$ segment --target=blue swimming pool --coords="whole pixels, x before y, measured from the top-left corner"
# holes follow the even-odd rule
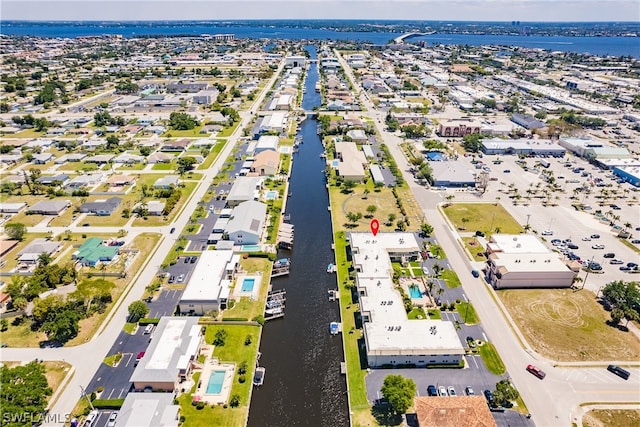
[[[408,287],[409,291],[410,297],[414,299],[421,298],[422,298],[422,294],[418,286],[413,285]]]
[[[242,283],[241,290],[243,292],[252,292],[255,283],[255,279],[253,278],[244,278]]]
[[[245,245],[241,246],[241,252],[257,252],[262,250],[260,249],[262,249],[260,245]]]
[[[277,191],[270,190],[272,191],[268,191],[265,196],[266,200],[274,200],[276,199],[278,194]]]
[[[210,376],[209,379],[206,391],[206,394],[210,394],[217,395],[221,393],[226,373],[226,371],[213,371]]]

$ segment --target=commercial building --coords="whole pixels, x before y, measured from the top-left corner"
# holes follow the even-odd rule
[[[612,172],[622,180],[631,184],[636,187],[640,187],[640,167],[615,167]]]
[[[494,138],[492,139],[484,139],[481,141],[482,145],[482,150],[485,154],[496,155],[541,155],[557,157],[564,157],[567,149],[549,140],[536,140],[524,138],[520,139],[508,139]]]
[[[261,237],[263,231],[267,208],[265,204],[254,200],[250,200],[241,203],[233,209],[232,215],[227,224],[225,229],[228,239],[239,245],[243,244],[248,245],[260,243]]]
[[[487,258],[485,274],[485,278],[495,289],[512,288],[565,288],[571,286],[576,275],[565,262],[560,259],[556,253],[550,251],[536,236],[529,234],[512,235],[502,234],[493,234],[487,245]]]
[[[278,136],[272,135],[263,135],[259,137],[254,149],[254,154],[258,154],[261,152],[268,150],[272,150],[276,151],[278,150],[279,140]]]
[[[200,326],[196,317],[162,317],[159,322],[152,337],[150,345],[134,371],[130,379],[136,391],[161,391],[172,392],[180,389],[180,384],[187,380],[191,370],[193,362],[199,352],[202,339]]]
[[[474,134],[479,134],[481,131],[481,123],[467,120],[448,120],[443,122],[439,123],[437,132],[439,136],[444,137],[461,137],[465,135]]]
[[[413,234],[407,233],[378,233],[375,237],[369,233],[350,233],[349,237],[354,267],[356,271],[356,284],[359,297],[368,365],[373,368],[378,367],[402,365],[412,365],[423,367],[432,364],[460,364],[465,353],[452,322],[439,320],[408,320],[401,296],[395,288],[392,278],[393,273],[392,262],[407,263],[418,259],[420,248]]]
[[[475,187],[476,182],[474,173],[469,168],[467,164],[461,161],[452,160],[448,161],[440,161],[428,162],[432,169],[433,185],[435,187]]]
[[[145,393],[131,392],[127,394],[118,416],[116,425],[142,427],[178,427],[180,406],[174,404],[174,393]]]
[[[515,123],[523,127],[528,130],[535,129],[544,128],[545,124],[531,116],[517,113],[512,113],[510,120]]]
[[[226,309],[232,279],[238,267],[240,259],[240,255],[234,255],[232,250],[209,250],[203,251],[184,291],[179,302],[179,313],[201,316],[208,312],[219,311]]]

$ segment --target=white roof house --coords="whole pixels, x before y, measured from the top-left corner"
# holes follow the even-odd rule
[[[366,175],[365,172],[364,167],[367,163],[366,157],[354,142],[343,142],[336,143],[335,148],[337,156],[340,161],[337,168],[338,174],[346,179],[359,181],[364,179]]]
[[[242,202],[233,209],[232,215],[228,222],[225,230],[228,236],[229,240],[233,241],[237,244],[259,244],[264,225],[267,209],[266,204],[253,200]]]
[[[368,363],[370,367],[405,365],[425,366],[431,364],[459,364],[465,352],[459,339],[452,322],[439,320],[408,320],[401,296],[395,288],[392,278],[393,270],[391,261],[409,261],[417,259],[420,249],[414,235],[410,233],[378,233],[375,237],[369,233],[350,233],[349,236],[353,257],[354,266],[357,272],[356,282],[360,298],[360,305],[364,326],[364,334]]]
[[[263,151],[270,150],[277,151],[278,149],[279,140],[278,136],[272,135],[262,135],[258,140],[253,153],[257,154]]]
[[[239,256],[235,256],[232,250],[209,250],[203,251],[184,291],[179,303],[180,312],[198,315],[213,311],[219,311],[225,308],[229,294],[231,280],[239,262]]]
[[[201,342],[201,328],[198,324],[198,317],[162,317],[158,324],[143,358],[139,362],[130,379],[135,389],[140,391],[149,388],[153,391],[173,391],[180,380],[185,379],[189,373],[191,362],[197,355]]]
[[[174,399],[173,393],[143,393],[131,392],[127,394],[118,416],[117,421],[118,425],[126,426],[147,427],[178,427],[179,423],[179,414],[180,406],[173,403]]]
[[[236,206],[243,201],[254,200],[259,200],[260,191],[264,178],[260,177],[253,177],[241,176],[236,179],[227,196],[227,204],[232,207]]]

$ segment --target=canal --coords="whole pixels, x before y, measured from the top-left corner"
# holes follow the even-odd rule
[[[299,152],[295,154],[291,173],[289,190],[292,194],[287,203],[286,213],[291,215],[291,222],[295,227],[294,250],[279,255],[292,257],[292,268],[289,276],[273,279],[273,289],[286,289],[286,313],[284,318],[270,321],[264,327],[260,348],[262,354],[260,362],[266,369],[264,385],[253,390],[248,423],[249,427],[304,426],[347,426],[349,422],[345,377],[340,374],[340,363],[343,359],[341,335],[333,336],[329,333],[329,322],[339,321],[339,303],[328,301],[328,289],[336,289],[336,276],[326,272],[327,265],[333,262],[331,216],[327,208],[329,204],[324,175],[325,160],[320,157],[323,147],[317,132],[318,121],[310,118],[302,123],[299,134],[303,139]],[[302,107],[307,111],[321,104],[320,94],[315,92],[315,85],[319,78],[317,67],[315,63],[308,68]],[[316,58],[315,46],[308,46],[312,58]]]

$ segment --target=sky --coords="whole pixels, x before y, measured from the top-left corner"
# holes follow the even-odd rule
[[[588,21],[640,21],[640,0],[390,0],[185,0],[0,0],[0,20],[98,20],[102,21],[159,20],[214,20],[237,19],[377,19],[422,20],[490,21],[555,21],[565,22]]]

